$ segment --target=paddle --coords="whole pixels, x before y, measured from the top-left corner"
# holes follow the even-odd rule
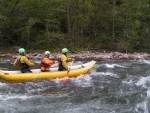
[[[68,69],[66,76],[61,79],[60,82],[60,83],[65,84],[67,81],[69,72],[71,71],[69,70]],[[73,62],[73,59],[72,61],[70,66],[72,66]]]

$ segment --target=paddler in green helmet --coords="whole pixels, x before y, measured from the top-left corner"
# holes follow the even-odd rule
[[[68,49],[67,48],[63,48],[60,56],[58,62],[59,60],[59,69],[57,70],[61,71],[65,70],[69,70],[68,67],[67,62],[69,61],[73,61],[75,59],[71,58],[68,58],[67,55]]]
[[[16,58],[13,64],[14,64],[14,66],[19,68],[22,73],[28,73],[32,72],[30,69],[31,66],[34,66],[34,63],[30,62],[26,56],[25,49],[24,48],[20,48],[18,51],[20,55]]]

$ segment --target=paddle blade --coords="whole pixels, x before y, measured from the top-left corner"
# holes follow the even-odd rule
[[[67,82],[68,76],[65,77],[60,80],[61,85],[62,84],[65,84]]]
[[[61,79],[60,82],[60,83],[65,84],[67,81],[69,72],[68,70],[66,76]]]

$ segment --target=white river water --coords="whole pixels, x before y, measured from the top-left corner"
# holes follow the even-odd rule
[[[150,60],[106,60],[104,61],[97,61],[97,62],[93,70],[89,74],[85,75],[81,75],[76,78],[70,78],[66,84],[60,84],[60,79],[50,80],[52,79],[42,80],[37,80],[21,82],[11,82],[0,79],[0,113],[149,113],[150,111]],[[0,69],[7,70],[14,69],[11,64],[9,60],[0,60]],[[84,63],[88,61],[76,61],[76,63]]]

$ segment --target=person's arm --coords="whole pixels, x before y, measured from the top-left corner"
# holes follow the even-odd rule
[[[49,60],[47,57],[45,60],[45,63],[49,65],[50,66],[54,64],[56,62],[52,60]]]
[[[17,60],[17,58],[16,58],[13,64],[15,67],[18,67]]]
[[[28,65],[29,66],[34,66],[34,63],[30,62],[26,56],[23,56],[22,59],[22,61]]]

